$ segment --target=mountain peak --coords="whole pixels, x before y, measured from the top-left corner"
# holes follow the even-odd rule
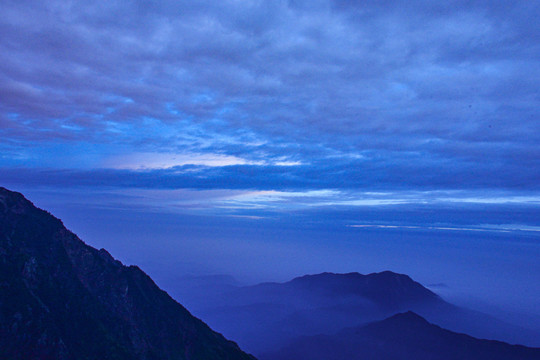
[[[22,213],[26,209],[34,205],[29,201],[20,193],[11,191],[3,187],[0,187],[0,212],[9,212],[7,211],[18,213]]]
[[[377,359],[426,360],[430,359],[449,360],[471,359],[482,360],[502,360],[511,359],[534,360],[540,359],[540,349],[508,344],[497,341],[479,339],[463,334],[452,332],[430,323],[414,312],[410,311],[394,315],[386,319],[357,327],[347,328],[334,335],[300,336],[278,351],[267,355],[262,359],[275,359],[286,360],[301,359],[324,360],[337,360],[354,358]]]
[[[429,325],[430,323],[424,318],[416,313],[412,311],[407,311],[402,313],[398,313],[384,320],[381,321],[386,322],[398,323],[398,322],[410,324],[413,323],[418,324]]]
[[[325,272],[317,274],[309,274],[297,277],[292,280],[297,282],[306,281],[330,279],[345,279],[349,280],[369,278],[390,279],[397,279],[413,281],[408,275],[404,274],[396,273],[389,270],[384,270],[386,271],[370,273],[366,275],[356,272],[343,273]]]
[[[386,271],[371,273],[365,276],[379,277],[384,278],[404,279],[413,281],[412,280],[409,275],[394,272],[389,270],[384,270]]]
[[[413,280],[407,275],[395,273],[391,271],[385,271],[377,273],[372,273],[365,275],[355,272],[341,274],[328,272],[312,275],[307,275],[295,278],[284,285],[291,287],[297,287],[309,291],[331,295],[355,295],[362,296],[375,301],[380,304],[398,308],[400,304],[422,301],[431,301],[440,299],[437,295],[417,282]]]

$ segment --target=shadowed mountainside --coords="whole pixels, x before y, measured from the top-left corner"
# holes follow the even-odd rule
[[[238,346],[212,330],[156,286],[152,280],[136,266],[124,266],[104,250],[97,250],[87,245],[63,226],[62,222],[48,213],[35,207],[20,194],[0,188],[0,359],[142,359],[146,360],[163,359],[223,359],[254,360],[252,356],[242,352]]]
[[[426,360],[430,359],[447,360],[462,360],[466,359],[483,360],[527,360],[540,359],[540,349],[508,344],[497,341],[476,339],[470,336],[449,331],[432,324],[413,312],[398,314],[384,320],[359,327],[345,329],[334,335],[321,335],[301,338],[297,339],[278,351],[261,356],[261,360],[295,360],[299,359],[322,360],[348,360],[352,359],[373,360]]]

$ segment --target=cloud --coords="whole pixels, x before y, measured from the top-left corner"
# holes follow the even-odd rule
[[[402,158],[373,156],[366,159],[328,160],[314,161],[310,164],[290,165],[257,164],[241,163],[245,160],[229,157],[204,157],[188,159],[170,159],[166,157],[166,161],[182,161],[190,164],[169,167],[161,166],[167,164],[156,162],[146,168],[132,168],[144,163],[135,162],[119,164],[113,168],[89,169],[65,169],[1,168],[0,181],[7,183],[14,183],[69,187],[86,186],[105,186],[135,188],[170,189],[222,189],[277,190],[284,191],[295,190],[360,189],[375,191],[417,190],[421,191],[446,190],[478,190],[539,191],[539,168],[532,169],[528,172],[520,171],[520,164],[515,165],[485,162],[481,164],[466,160],[452,164],[443,160],[423,159],[420,153],[405,154]],[[226,165],[230,161],[237,164]]]
[[[60,169],[87,183],[86,174],[127,186],[281,189],[298,188],[469,188],[473,187],[537,189],[540,130],[537,86],[540,76],[537,56],[540,37],[535,21],[540,12],[535,2],[456,2],[440,4],[429,2],[275,1],[236,1],[208,2],[162,1],[158,3],[120,1],[87,3],[56,1],[4,1],[0,6],[3,16],[0,22],[0,147],[5,150],[0,165]],[[129,161],[131,167],[152,167],[152,159],[162,158],[159,167],[187,164],[209,165],[200,158],[231,159],[214,168],[201,167],[187,175],[180,169],[157,172],[116,172],[99,168],[118,167],[118,159],[152,153],[142,161]],[[180,162],[168,161],[176,156],[184,159]]]
[[[213,167],[218,166],[226,166],[248,164],[249,162],[243,159],[232,156],[228,156],[216,154],[188,154],[183,156],[179,154],[171,153],[138,153],[136,152],[118,156],[114,156],[107,159],[103,164],[104,168],[123,169],[164,169],[186,165],[196,165]]]

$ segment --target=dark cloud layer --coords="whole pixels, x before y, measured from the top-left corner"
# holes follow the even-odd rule
[[[177,189],[181,188],[196,189],[305,190],[313,189],[372,190],[416,190],[425,191],[441,189],[452,190],[513,190],[522,191],[526,189],[534,192],[540,190],[540,167],[536,167],[527,172],[520,171],[519,165],[490,163],[461,163],[457,165],[446,163],[444,167],[437,161],[427,161],[416,154],[399,159],[380,159],[376,161],[318,162],[308,165],[287,166],[237,165],[214,167],[186,165],[166,169],[144,170],[101,169],[83,170],[56,169],[4,168],[0,177],[1,182],[13,184],[72,187],[95,186],[158,189]]]
[[[113,1],[88,3],[77,1],[3,1],[0,8],[0,148],[4,154],[0,159],[7,176],[25,176],[25,171],[7,169],[14,167],[50,168],[53,156],[59,170],[40,170],[31,178],[54,182],[81,181],[124,186],[281,189],[286,188],[496,188],[537,189],[540,177],[539,67],[540,33],[537,23],[539,4],[531,1],[371,2],[337,1],[232,1]],[[103,170],[101,161],[118,152],[127,153],[134,151],[189,154],[203,153],[235,156],[257,164],[201,169],[184,173],[182,168],[138,172]],[[296,162],[298,166],[271,166],[280,161]],[[68,169],[83,167],[82,173]],[[83,165],[75,166],[77,155]]]

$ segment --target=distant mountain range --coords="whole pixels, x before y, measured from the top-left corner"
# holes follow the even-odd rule
[[[384,320],[372,323],[359,327],[345,329],[334,335],[322,335],[299,338],[278,351],[260,356],[260,360],[296,360],[300,359],[319,360],[348,360],[352,359],[375,360],[461,360],[465,359],[478,360],[527,360],[540,359],[540,350],[517,345],[510,345],[503,342],[477,339],[470,336],[449,331],[432,324],[413,312],[406,312],[397,314]]]
[[[440,297],[406,275],[386,271],[365,275],[354,273],[342,274],[326,273],[303,276],[284,283],[265,283],[253,286],[235,287],[231,285],[219,287],[223,292],[218,294],[208,294],[191,301],[196,294],[179,294],[193,309],[195,313],[206,321],[214,328],[237,341],[243,348],[256,355],[263,354],[284,346],[299,337],[321,334],[333,334],[345,328],[357,326],[384,319],[400,312],[413,311],[424,317],[429,321],[454,331],[478,337],[536,346],[540,341],[540,332],[506,323],[486,314],[455,306],[445,301]]]
[[[0,188],[0,359],[11,360],[47,359],[64,360],[100,359],[173,360],[203,359],[254,360],[252,356],[242,352],[238,346],[212,330],[164,292],[137,266],[124,266],[104,250],[97,250],[87,245],[64,227],[61,221],[46,212],[35,207],[20,194]]]

